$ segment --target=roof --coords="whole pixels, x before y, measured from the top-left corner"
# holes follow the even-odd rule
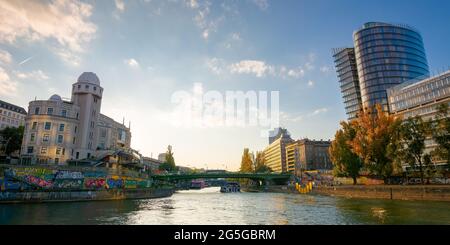
[[[22,107],[17,106],[4,101],[0,100],[0,108],[2,108],[13,111],[18,112],[18,113],[26,115],[27,114],[26,110]]]

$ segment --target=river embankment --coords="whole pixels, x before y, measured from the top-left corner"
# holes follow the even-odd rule
[[[313,188],[312,193],[341,197],[354,198],[389,199],[394,200],[407,200],[430,201],[450,201],[450,185],[345,185],[341,186],[320,186]]]

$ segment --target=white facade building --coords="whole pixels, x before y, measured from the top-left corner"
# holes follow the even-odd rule
[[[5,128],[8,127],[15,127],[24,126],[27,113],[24,108],[8,103],[4,101],[0,100],[0,130]]]
[[[29,112],[25,122],[25,130],[21,153],[23,163],[58,164],[64,164],[67,160],[74,159],[87,159],[93,157],[98,149],[104,149],[120,147],[129,148],[131,140],[131,134],[128,128],[103,115],[100,114],[101,104],[103,89],[100,85],[100,81],[94,72],[84,72],[72,86],[72,95],[70,100],[64,100],[58,95],[51,96],[49,100],[37,100],[29,102]],[[122,134],[123,144],[118,144],[116,135],[119,134],[119,127]],[[103,133],[105,129],[109,130],[108,137],[104,137]]]

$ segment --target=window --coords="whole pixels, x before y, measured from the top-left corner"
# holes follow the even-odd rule
[[[55,158],[55,159],[54,163],[57,164],[59,164],[59,158]]]
[[[49,107],[48,109],[47,107],[47,113],[48,115],[52,115],[53,113],[53,108]]]
[[[41,147],[41,154],[47,154],[47,147]]]
[[[65,155],[65,148],[63,148],[62,151],[62,155]]]
[[[34,113],[34,114],[38,115],[40,111],[40,108],[38,107],[36,107]]]
[[[49,138],[49,134],[44,134],[43,138],[43,142],[49,142],[50,136]]]
[[[74,133],[78,132],[77,131],[77,126],[75,126],[74,129]]]
[[[35,140],[35,133],[32,133],[30,136],[30,142],[34,142]]]
[[[34,131],[37,127],[37,122],[33,122],[32,124],[32,128]]]
[[[60,124],[59,127],[59,131],[64,131],[65,124]]]
[[[61,112],[61,116],[66,117],[67,114],[67,110],[62,110]]]
[[[82,88],[81,87],[81,85],[78,85],[78,89]]]
[[[74,138],[73,136],[73,144],[75,144],[76,140],[75,136]]]
[[[57,143],[63,143],[63,135],[58,135],[57,138]]]
[[[29,146],[28,148],[27,146],[27,152],[28,154],[32,154],[34,150],[33,146]]]
[[[89,85],[85,85],[85,89],[89,89]]]
[[[45,122],[44,130],[45,129],[46,130],[50,130],[51,128],[51,122]]]
[[[56,149],[56,155],[60,155],[61,153],[61,149],[62,148],[58,147]]]

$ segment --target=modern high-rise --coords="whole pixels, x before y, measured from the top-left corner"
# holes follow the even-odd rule
[[[354,32],[353,36],[355,49],[355,53],[363,108],[367,108],[372,107],[378,103],[382,105],[384,111],[388,111],[388,104],[386,90],[391,87],[414,78],[429,75],[428,65],[425,53],[423,41],[420,33],[411,27],[404,25],[399,25],[377,22],[370,22],[363,25],[363,27]]]
[[[338,76],[343,100],[344,100],[345,110],[349,120],[355,119],[357,116],[357,114],[362,108],[361,94],[359,84],[358,74],[356,64],[355,53],[354,48],[338,48],[333,50],[333,55]]]
[[[358,81],[360,92],[361,102],[360,106],[365,110],[374,106],[377,104],[381,104],[384,111],[389,111],[386,89],[415,78],[429,76],[429,70],[424,48],[423,40],[419,32],[413,28],[406,25],[402,25],[377,22],[368,22],[353,33],[354,48],[354,52],[350,49],[339,52],[333,54],[336,62],[336,68],[341,84],[351,84],[355,82],[355,77],[347,80],[345,74],[338,73],[344,69],[352,70],[351,61],[347,66],[344,60],[356,60],[356,70],[358,74]],[[351,100],[345,98],[350,94],[349,90],[341,88],[344,99],[344,103],[349,104]],[[354,110],[347,110],[348,119],[354,118]],[[352,91],[357,94],[356,85],[351,85],[356,88]]]

